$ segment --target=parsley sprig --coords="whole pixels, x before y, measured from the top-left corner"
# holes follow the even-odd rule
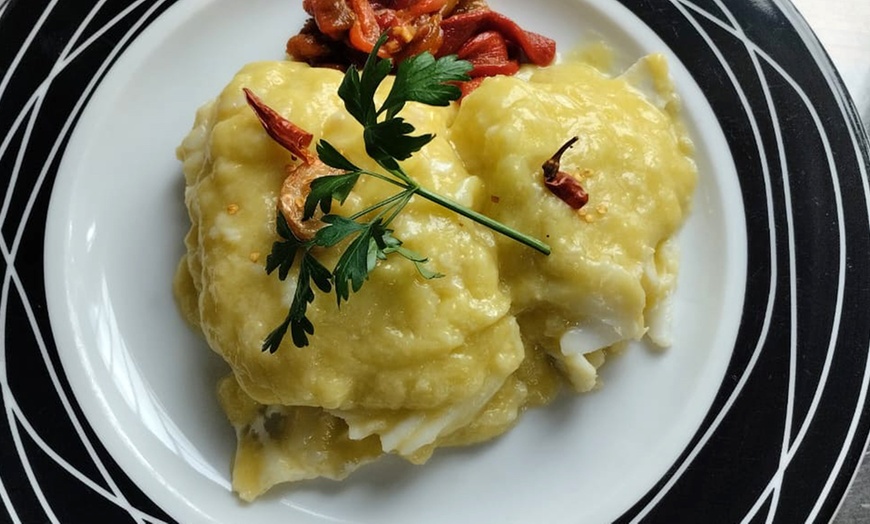
[[[277,270],[279,279],[285,280],[295,261],[300,260],[295,294],[285,320],[266,337],[262,346],[263,351],[276,352],[288,330],[296,347],[307,346],[315,328],[306,315],[308,305],[314,300],[313,286],[327,294],[334,288],[338,306],[360,289],[379,261],[394,253],[414,263],[421,277],[431,279],[443,276],[429,269],[426,257],[404,247],[389,226],[416,194],[546,254],[551,251],[547,245],[486,216],[422,187],[404,171],[399,162],[408,159],[435,138],[430,134],[414,135],[415,127],[398,115],[407,102],[417,102],[434,106],[446,106],[461,96],[461,90],[453,83],[467,80],[472,65],[451,55],[437,59],[427,52],[402,61],[398,66],[393,85],[383,103],[378,107],[375,101],[375,92],[392,70],[392,62],[377,57],[377,51],[386,39],[384,35],[372,51],[361,72],[354,67],[348,69],[337,92],[347,110],[363,127],[363,138],[366,152],[386,173],[367,171],[355,165],[325,139],[316,144],[320,161],[344,173],[314,179],[304,205],[303,220],[312,218],[319,207],[324,214],[321,220],[326,224],[309,240],[303,241],[295,237],[282,214],[278,213],[276,227],[280,240],[275,242],[266,263],[267,274]],[[376,178],[399,188],[397,193],[348,217],[330,213],[333,200],[343,204],[362,175]],[[344,241],[348,242],[332,271],[323,266],[311,252],[316,248],[333,248]]]

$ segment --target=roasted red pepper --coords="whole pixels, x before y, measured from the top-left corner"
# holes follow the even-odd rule
[[[410,19],[421,15],[434,13],[439,11],[446,5],[446,0],[421,0],[417,1],[411,0],[399,0],[392,3],[392,8],[400,11],[400,18]]]
[[[370,52],[379,39],[382,29],[378,23],[377,17],[374,9],[369,0],[350,0],[351,6],[356,17],[351,28],[348,35],[351,45],[357,49],[366,53]]]
[[[318,27],[322,33],[332,39],[337,40],[341,39],[352,26],[355,20],[354,12],[349,8],[345,0],[305,0],[303,3],[303,9],[313,17]]]
[[[505,16],[492,10],[478,10],[452,16],[443,20],[440,27],[444,33],[444,41],[438,53],[442,56],[457,53],[462,46],[476,35],[486,31],[494,31],[500,33],[506,41],[514,44],[521,49],[526,59],[536,65],[549,65],[555,57],[555,41],[541,35],[523,30],[520,26]]]
[[[378,53],[382,58],[393,58],[397,62],[424,52],[440,56],[455,54],[473,64],[472,78],[515,74],[522,62],[530,62],[537,65],[549,65],[555,57],[555,41],[540,35],[526,31],[507,17],[490,9],[484,0],[304,0],[303,7],[312,17],[300,33],[288,40],[287,53],[297,59],[313,65],[344,66],[360,62],[376,43],[381,34],[386,33],[390,36]],[[460,86],[466,95],[481,83],[473,80]]]
[[[577,142],[578,137],[573,137],[560,148],[554,155],[543,164],[544,183],[551,193],[555,195],[575,210],[582,208],[588,201],[588,195],[577,179],[570,175],[560,170],[561,155]]]
[[[314,135],[300,128],[268,106],[252,92],[248,88],[243,88],[248,103],[254,111],[263,127],[271,138],[306,164],[310,165],[318,158],[308,150]]]
[[[458,58],[471,62],[474,68],[468,73],[472,78],[502,75],[514,75],[519,69],[519,63],[515,60],[510,59],[507,44],[502,35],[495,31],[486,31],[475,36],[466,42],[457,52]]]

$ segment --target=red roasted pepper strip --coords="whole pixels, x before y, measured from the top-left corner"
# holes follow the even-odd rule
[[[460,100],[464,99],[464,98],[470,94],[479,87],[486,77],[480,76],[467,81],[459,83],[458,86],[461,91],[461,95]]]
[[[482,62],[491,63],[497,63],[509,60],[508,48],[503,36],[498,31],[486,31],[478,34],[467,41],[462,46],[456,53],[459,58],[465,60],[477,59]]]
[[[517,73],[520,68],[519,63],[513,60],[496,64],[477,64],[474,60],[470,60],[474,67],[468,74],[471,78],[499,76],[497,75],[511,76]]]
[[[421,15],[433,13],[442,9],[446,3],[446,0],[418,0],[420,1],[404,2],[397,2],[393,9],[401,10],[403,15],[407,16],[409,18],[415,18]]]
[[[313,138],[312,134],[297,126],[268,106],[247,88],[243,88],[248,103],[254,111],[263,127],[273,140],[299,158],[307,165],[311,165],[318,158],[308,150]]]
[[[485,31],[475,36],[463,45],[457,53],[458,58],[471,62],[474,67],[468,74],[473,78],[484,76],[513,75],[519,70],[518,62],[509,58],[507,43],[501,34],[495,31]]]
[[[543,164],[544,182],[546,187],[555,195],[575,210],[582,208],[588,201],[588,195],[579,182],[572,176],[564,172],[560,171],[560,165],[561,157],[567,149],[573,146],[579,137],[574,137],[567,142],[549,159]]]
[[[369,0],[350,0],[351,6],[356,17],[348,36],[351,45],[355,48],[363,52],[368,53],[373,49],[379,38],[382,30],[378,22],[376,14]]]
[[[345,0],[305,0],[302,7],[315,19],[317,26],[321,32],[334,40],[340,40],[353,25],[355,18],[353,11],[350,10]]]
[[[441,27],[444,33],[444,40],[439,52],[440,56],[454,54],[470,39],[475,35],[484,31],[492,30],[501,33],[507,41],[512,42],[520,47],[528,60],[535,65],[549,65],[555,57],[556,46],[554,41],[536,33],[526,31],[506,16],[491,10],[479,10],[455,15],[444,19],[441,23]]]

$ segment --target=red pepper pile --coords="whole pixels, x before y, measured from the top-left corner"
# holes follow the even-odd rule
[[[541,35],[526,31],[507,17],[490,9],[483,0],[304,0],[303,7],[311,17],[300,32],[287,42],[287,53],[295,59],[314,65],[344,68],[351,64],[360,64],[384,32],[390,36],[378,54],[383,58],[392,58],[397,61],[427,51],[436,56],[453,54],[472,63],[471,80],[462,86],[464,95],[474,89],[486,76],[513,75],[524,62],[540,65],[549,65],[555,57],[555,42]]]

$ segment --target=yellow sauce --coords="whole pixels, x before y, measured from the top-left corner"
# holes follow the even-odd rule
[[[342,74],[289,61],[248,64],[213,102],[199,110],[193,129],[178,150],[186,178],[185,198],[192,224],[175,283],[176,296],[185,315],[233,371],[219,386],[218,395],[239,440],[233,471],[234,490],[250,501],[274,484],[320,476],[339,479],[384,453],[396,453],[417,464],[426,461],[436,447],[469,444],[495,437],[510,428],[524,408],[550,403],[565,382],[580,392],[593,388],[608,346],[643,337],[673,290],[676,264],[670,240],[687,213],[695,179],[690,143],[675,120],[675,104],[663,58],[652,56],[641,63],[641,74],[654,80],[656,95],[650,99],[624,78],[611,78],[581,62],[524,71],[520,78],[491,78],[458,106],[438,108],[409,104],[401,114],[422,133],[436,133],[436,139],[402,166],[422,185],[550,243],[553,251],[549,258],[417,197],[391,226],[407,247],[430,258],[429,267],[446,277],[425,281],[407,259],[381,261],[364,286],[338,309],[334,296],[318,294],[307,314],[316,327],[309,348],[295,348],[288,336],[276,354],[261,352],[262,339],[285,317],[295,286],[292,276],[284,283],[264,272],[264,260],[275,240],[276,199],[292,157],[268,137],[243,98],[245,86],[297,125],[329,141],[356,164],[375,171],[362,146],[360,126],[346,113],[336,93]],[[545,190],[540,165],[575,134],[580,140],[563,158],[562,170],[580,177],[592,200],[578,213]],[[390,195],[393,187],[364,177],[339,212],[348,215]],[[568,329],[591,332],[601,344],[583,352],[560,346],[560,339]],[[317,253],[327,268],[335,264],[335,252]]]

